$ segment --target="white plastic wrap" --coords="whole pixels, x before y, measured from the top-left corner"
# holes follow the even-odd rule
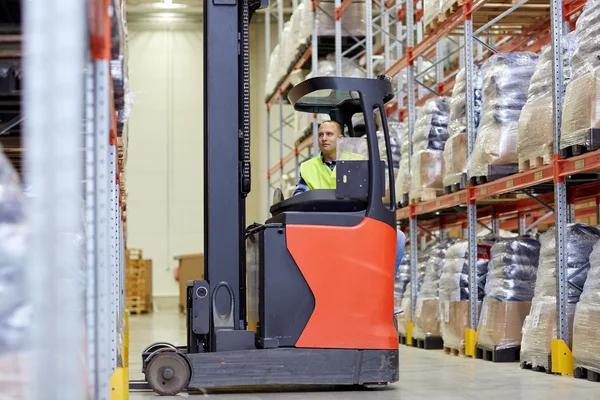
[[[413,337],[421,339],[432,336],[441,336],[440,321],[439,282],[448,248],[454,243],[454,239],[448,239],[435,246],[430,253],[427,261],[422,285],[420,287],[416,303],[413,333]]]
[[[521,361],[537,366],[541,366],[548,370],[550,369],[549,360],[552,339],[556,337],[556,253],[555,228],[551,229],[540,236],[541,248],[541,255],[538,269],[534,296],[529,316],[525,320],[523,326],[523,337],[521,347]],[[567,276],[573,276],[571,282],[579,287],[583,287],[586,280],[589,267],[589,258],[593,247],[600,238],[600,233],[596,228],[582,224],[568,224],[567,229],[567,238],[565,244],[568,268]],[[568,291],[568,303],[567,313],[569,321],[569,327],[571,330],[576,304],[579,300],[580,294],[579,290],[569,286]]]
[[[522,337],[521,331],[524,320],[529,313],[531,303],[534,293],[535,282],[540,252],[540,244],[537,240],[528,238],[500,239],[491,247],[491,256],[485,289],[485,295],[478,327],[478,343],[490,348],[507,348],[520,345]]]
[[[443,192],[443,152],[438,150],[426,150],[420,151],[411,157],[411,162],[410,185],[409,190],[410,198],[423,201],[432,200]]]
[[[598,334],[600,330],[600,242],[596,243],[590,256],[590,269],[579,301],[576,308],[573,326],[573,348],[572,352],[574,360],[574,366],[587,369],[595,372],[600,373],[600,342]]]
[[[423,150],[443,150],[446,142],[449,136],[448,129],[450,106],[450,98],[446,97],[440,97],[438,98],[429,100],[424,106],[417,108],[417,113],[412,140],[414,153]]]
[[[29,233],[25,215],[25,204],[21,187],[18,176],[0,148],[0,308],[0,398],[11,400],[25,400],[29,379],[27,365],[28,358],[26,352],[29,346],[27,332],[31,319],[31,307],[28,297],[29,290],[25,268],[27,244]]]
[[[432,22],[437,19],[439,15],[442,11],[443,0],[425,0],[423,8],[424,8],[423,13],[423,23],[428,26]]]
[[[521,170],[529,169],[542,164],[547,164],[551,162],[554,153],[553,116],[553,86],[552,75],[553,55],[552,48],[549,44],[543,49],[530,83],[527,102],[523,108],[519,119],[518,130],[517,152]],[[574,48],[574,35],[567,35],[562,42],[564,63],[563,68],[563,84],[567,85],[572,75],[572,70],[570,66],[570,61]],[[541,162],[536,158],[542,158]],[[535,163],[531,165],[530,161]]]
[[[452,97],[450,104],[450,110],[448,130],[450,137],[446,142],[444,148],[444,170],[443,185],[448,186],[460,183],[462,175],[467,172],[467,121],[466,98],[467,88],[466,83],[466,69],[461,69],[457,75]],[[474,128],[477,129],[479,125],[480,116],[482,105],[482,90],[483,80],[481,70],[479,66],[475,64],[474,69],[473,85],[474,89]]]
[[[409,280],[405,287],[403,296],[400,303],[399,308],[395,309],[398,331],[402,336],[407,336],[406,323],[412,321],[412,302],[411,298],[412,294],[412,288],[411,283]],[[429,254],[432,249],[428,248],[419,252],[419,258],[417,268],[418,284],[418,288],[421,287],[425,274],[426,264]],[[410,264],[408,267],[408,279],[410,280]]]
[[[350,36],[361,37],[366,35],[365,14],[365,5],[364,1],[353,1],[342,15],[341,19],[342,25],[342,36]],[[335,3],[332,1],[321,1],[318,8],[317,17],[318,35],[322,36],[335,36]]]
[[[468,177],[488,176],[488,165],[497,165],[514,164],[518,162],[516,151],[517,139],[517,128],[521,111],[527,100],[527,94],[532,76],[534,72],[538,57],[534,53],[498,53],[488,59],[484,64],[482,69],[483,77],[483,103],[481,123],[478,132],[472,156],[468,166]]]
[[[573,72],[573,79],[569,82],[565,95],[563,112],[560,149],[564,149],[576,145],[591,147],[590,130],[600,128],[600,78],[598,69],[600,68],[600,0],[587,1],[581,15],[578,19],[575,31],[573,32],[575,47],[571,61]]]

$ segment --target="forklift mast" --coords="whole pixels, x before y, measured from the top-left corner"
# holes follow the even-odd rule
[[[244,238],[245,222],[245,200],[250,190],[250,106],[249,23],[253,12],[268,5],[268,0],[210,0],[204,2],[204,181],[204,252],[205,256],[204,275],[206,280],[213,283],[210,288],[214,309],[219,315],[228,316],[234,330],[245,329],[245,242]],[[210,337],[215,337],[211,327]],[[221,281],[228,284],[218,286]],[[214,345],[208,343],[209,349]]]

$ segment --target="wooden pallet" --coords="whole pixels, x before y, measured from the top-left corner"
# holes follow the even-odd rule
[[[552,163],[553,159],[552,154],[548,153],[542,156],[534,157],[527,159],[519,159],[519,172],[530,170]]]
[[[445,354],[455,356],[464,356],[465,354],[465,349],[464,345],[459,347],[461,348],[460,349],[456,349],[451,347],[445,346],[444,346],[443,350]]]
[[[443,190],[427,188],[425,188],[421,190],[421,195],[415,198],[411,198],[411,202],[412,204],[416,204],[427,201],[433,200],[437,197],[443,194]]]
[[[138,249],[126,249],[126,263],[125,278],[126,276],[125,291],[126,297],[125,301],[126,307],[131,314],[139,314],[149,312],[148,305],[146,301],[145,291],[146,285],[146,267],[142,250]]]

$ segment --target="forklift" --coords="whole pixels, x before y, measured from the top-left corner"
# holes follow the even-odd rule
[[[245,200],[250,190],[250,132],[248,27],[251,13],[265,4],[245,0],[213,0],[204,2],[204,135],[205,279],[187,282],[187,345],[178,346],[167,343],[153,343],[142,354],[144,382],[139,383],[161,395],[174,395],[187,389],[275,385],[383,385],[398,381],[398,336],[393,312],[396,229],[393,166],[381,159],[373,112],[380,113],[387,161],[392,158],[384,105],[394,97],[391,79],[382,75],[376,79],[321,77],[306,80],[291,89],[287,97],[296,111],[325,115],[339,123],[352,136],[359,135],[352,125],[352,116],[363,115],[368,158],[357,160],[338,160],[336,167],[336,189],[312,190],[285,200],[279,191],[277,201],[270,208],[271,217],[263,224],[245,225]],[[384,200],[387,185],[390,200]],[[132,381],[131,389],[142,389]]]

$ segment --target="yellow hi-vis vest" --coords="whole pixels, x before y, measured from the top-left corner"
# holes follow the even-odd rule
[[[324,163],[321,154],[305,162],[300,165],[300,174],[310,190],[319,189],[336,189],[336,166],[332,170]],[[365,160],[365,157],[361,155],[353,153],[346,152],[341,154],[339,160]]]

